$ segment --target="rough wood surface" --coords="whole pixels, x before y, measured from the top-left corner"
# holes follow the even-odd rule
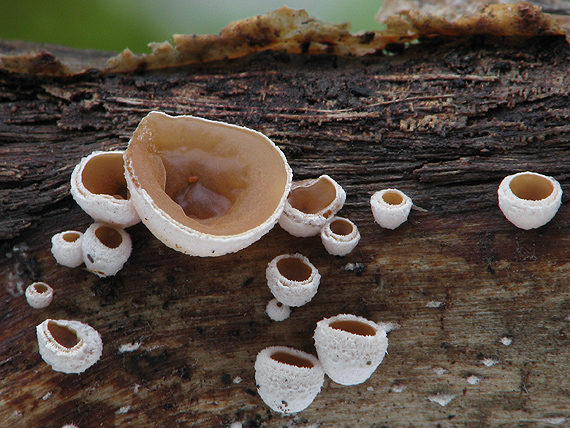
[[[0,73],[0,302],[0,420],[8,427],[58,427],[71,422],[82,428],[101,426],[216,427],[241,422],[244,427],[339,427],[498,426],[537,427],[566,424],[570,418],[570,295],[568,288],[570,242],[567,197],[555,219],[539,230],[519,231],[503,217],[497,206],[496,190],[502,177],[515,171],[532,170],[556,177],[567,191],[569,183],[570,49],[563,38],[498,39],[476,37],[436,40],[407,48],[392,46],[396,56],[373,55],[360,58],[292,55],[267,52],[232,61],[152,72],[109,75],[93,71],[65,79]],[[355,252],[343,258],[327,255],[318,238],[293,238],[277,226],[256,244],[235,254],[209,259],[188,257],[164,247],[141,224],[129,229],[135,246],[130,261],[116,277],[101,280],[86,271],[58,266],[50,253],[50,236],[63,229],[85,230],[91,222],[69,196],[69,176],[74,165],[93,150],[123,148],[140,119],[154,108],[173,114],[191,114],[251,127],[268,135],[284,150],[297,180],[329,173],[344,187],[349,197],[341,214],[355,221],[363,236]],[[340,313],[352,313],[401,326],[389,334],[389,353],[374,375],[363,385],[343,387],[328,381],[312,406],[296,416],[283,417],[268,410],[257,394],[252,364],[258,351],[269,345],[286,345],[314,353],[312,335],[317,320]],[[47,317],[81,320],[101,332],[105,345],[102,360],[80,376],[53,372],[39,357],[34,327]],[[265,266],[275,255],[297,251],[309,257],[324,277],[317,297],[282,323],[271,322],[264,312],[271,295],[265,283]],[[414,199],[415,207],[408,222],[395,231],[381,230],[373,221],[368,202],[373,191],[396,186]],[[21,291],[35,279],[50,283],[56,291],[53,305],[36,311],[27,305]],[[453,398],[445,407],[436,402]],[[125,343],[136,345],[123,353]]]

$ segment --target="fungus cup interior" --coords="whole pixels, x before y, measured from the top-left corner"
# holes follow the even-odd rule
[[[332,182],[325,177],[319,177],[315,182],[307,186],[301,186],[296,188],[291,191],[288,200],[292,207],[306,214],[315,214],[325,209],[334,202],[337,196],[336,188]],[[323,214],[326,218],[330,216],[330,211]]]
[[[116,248],[120,246],[123,240],[122,236],[118,231],[111,227],[103,225],[98,227],[95,232],[95,236],[98,238],[101,243],[107,247],[112,249]]]
[[[63,240],[67,242],[72,243],[78,240],[80,236],[78,233],[72,232],[68,232],[70,233],[65,233],[63,236]]]
[[[278,362],[289,365],[294,366],[301,368],[311,368],[315,365],[309,360],[305,358],[283,351],[278,351],[271,354],[270,358]]]
[[[330,327],[334,329],[340,330],[357,335],[364,336],[372,336],[376,335],[376,330],[368,324],[359,321],[353,320],[337,320],[329,324]]]
[[[331,231],[336,234],[339,235],[346,236],[353,232],[353,225],[349,222],[347,220],[341,219],[336,219],[331,222],[330,227]]]
[[[152,112],[142,120],[134,134],[125,155],[127,170],[137,190],[144,189],[156,205],[173,219],[194,230],[213,235],[233,235],[246,232],[261,225],[273,215],[280,204],[289,182],[289,169],[280,151],[263,135],[248,129],[189,116],[172,117],[158,112]]]
[[[402,195],[400,193],[392,191],[388,191],[388,192],[383,193],[382,198],[387,204],[392,205],[399,205],[403,203],[404,199]]]
[[[522,174],[513,178],[510,183],[510,187],[514,195],[521,199],[536,201],[544,199],[551,195],[554,189],[552,183],[546,178],[538,175],[530,174]]]
[[[112,196],[118,199],[128,199],[128,194],[126,181],[124,175],[124,163],[122,153],[103,153],[94,156],[88,160],[83,169],[81,179],[86,189],[95,194],[103,194]]]
[[[46,293],[48,290],[47,286],[43,283],[37,283],[33,285],[35,291],[40,294]]]
[[[302,282],[307,280],[311,277],[312,271],[311,267],[302,260],[296,257],[284,257],[277,262],[277,268],[282,276],[292,281]]]
[[[66,348],[70,349],[77,345],[80,341],[78,337],[76,332],[72,329],[65,326],[60,325],[54,321],[48,321],[47,328],[55,341],[62,346]]]

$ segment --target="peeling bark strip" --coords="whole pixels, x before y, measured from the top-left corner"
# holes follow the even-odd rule
[[[570,134],[569,74],[570,48],[562,36],[500,39],[478,36],[469,38],[437,38],[392,57],[373,55],[360,57],[308,56],[266,51],[235,60],[136,74],[107,74],[96,71],[65,78],[0,74],[0,204],[2,334],[0,343],[0,419],[7,426],[79,426],[213,427],[242,422],[244,427],[321,426],[363,427],[454,426],[526,426],[535,422],[562,423],[569,417],[566,404],[570,374],[566,369],[569,357],[569,247],[567,195],[557,216],[540,230],[522,231],[509,224],[497,208],[496,189],[503,176],[518,171],[531,170],[554,176],[569,194]],[[94,150],[124,149],[136,125],[148,111],[157,109],[172,114],[190,114],[251,127],[268,135],[285,151],[297,180],[328,173],[347,190],[347,204],[339,214],[355,222],[363,236],[355,251],[344,258],[328,255],[317,238],[293,238],[277,226],[257,243],[238,253],[212,259],[189,257],[164,247],[141,224],[130,229],[134,255],[116,277],[100,279],[82,270],[58,266],[50,253],[50,236],[66,228],[84,231],[91,222],[69,197],[69,178],[75,163]],[[283,345],[315,354],[312,337],[317,320],[341,313],[351,313],[378,322],[401,326],[389,334],[388,355],[370,379],[360,386],[341,387],[328,380],[313,404],[299,415],[284,419],[269,410],[257,395],[253,367],[256,353],[267,346]],[[99,330],[105,344],[101,360],[81,375],[65,375],[52,371],[38,356],[34,327],[47,318],[80,320]],[[307,256],[323,276],[319,291],[310,303],[296,310],[282,323],[271,322],[264,312],[271,295],[265,283],[265,266],[276,255],[299,252]],[[405,224],[393,231],[381,230],[373,221],[368,201],[374,190],[396,186],[412,198],[416,207]],[[54,302],[47,309],[32,311],[22,295],[24,287],[39,279],[55,288]]]

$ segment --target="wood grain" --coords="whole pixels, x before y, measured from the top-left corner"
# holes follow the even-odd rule
[[[472,37],[431,40],[388,56],[380,54],[361,57],[309,56],[264,52],[236,60],[149,72],[111,75],[93,71],[66,78],[0,74],[0,274],[0,420],[8,427],[60,427],[71,422],[82,428],[101,426],[219,427],[241,422],[244,427],[485,427],[540,427],[566,423],[570,415],[570,293],[568,289],[570,242],[567,196],[557,216],[540,230],[519,231],[504,218],[497,206],[496,189],[504,175],[529,169],[555,177],[568,190],[570,155],[569,46],[561,37],[507,38]],[[250,248],[219,258],[194,258],[175,252],[157,241],[142,224],[129,229],[134,245],[132,257],[118,276],[102,280],[83,270],[58,266],[50,253],[50,236],[64,229],[85,230],[91,222],[69,196],[69,177],[76,162],[94,150],[124,148],[137,123],[150,110],[194,115],[251,127],[266,134],[283,149],[298,180],[328,173],[347,190],[347,202],[340,214],[356,222],[363,238],[354,252],[343,258],[327,255],[318,238],[292,238],[278,226]],[[389,353],[374,375],[363,385],[342,387],[328,380],[314,403],[298,415],[283,417],[269,410],[257,395],[252,364],[258,351],[269,345],[287,345],[315,354],[312,337],[317,320],[340,313],[354,313],[375,321],[395,323],[400,327],[389,333]],[[34,327],[47,318],[74,319],[91,324],[103,335],[103,359],[80,376],[53,372],[39,356]],[[282,323],[271,322],[264,312],[271,295],[265,283],[265,266],[274,256],[300,251],[319,269],[323,279],[317,296]],[[368,202],[373,191],[388,187],[400,188],[416,203],[408,222],[394,231],[381,230],[373,221]],[[56,290],[53,304],[36,311],[27,305],[21,291],[34,280],[46,281]],[[453,398],[445,407],[437,403],[443,397]]]

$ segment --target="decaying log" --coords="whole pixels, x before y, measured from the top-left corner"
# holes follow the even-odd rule
[[[570,244],[568,196],[554,220],[538,230],[522,231],[509,224],[497,207],[496,190],[503,176],[528,169],[554,176],[568,192],[570,155],[570,48],[563,36],[505,37],[435,37],[412,46],[390,45],[387,51],[362,56],[308,55],[269,50],[238,58],[175,68],[112,74],[97,69],[63,77],[0,72],[0,266],[1,292],[0,329],[0,419],[5,427],[76,426],[218,427],[240,422],[246,427],[550,426],[570,421],[570,294],[568,284]],[[103,280],[82,269],[59,267],[50,253],[50,236],[64,229],[86,230],[91,221],[69,196],[69,174],[80,158],[95,150],[124,149],[139,120],[151,110],[194,115],[250,127],[266,134],[283,149],[298,180],[328,173],[344,187],[349,197],[341,214],[357,223],[363,238],[354,252],[344,258],[327,255],[318,238],[292,238],[278,226],[254,245],[237,253],[217,258],[189,257],[165,247],[140,224],[129,229],[134,243],[132,258],[118,275]],[[388,356],[365,384],[344,388],[328,380],[314,403],[298,415],[283,417],[269,410],[257,395],[253,369],[256,353],[266,346],[284,345],[315,353],[312,336],[317,320],[340,313],[350,313],[400,326],[389,334]],[[46,318],[74,319],[89,323],[104,336],[103,359],[80,376],[53,372],[39,357],[34,327]],[[305,254],[323,275],[319,293],[308,305],[296,309],[288,320],[276,324],[263,313],[271,295],[265,283],[265,265],[278,254],[295,252]],[[397,187],[413,198],[415,206],[407,223],[393,231],[382,230],[374,223],[368,201],[374,191],[388,187]],[[31,310],[22,295],[23,288],[38,279],[55,288],[54,302],[47,309]]]

